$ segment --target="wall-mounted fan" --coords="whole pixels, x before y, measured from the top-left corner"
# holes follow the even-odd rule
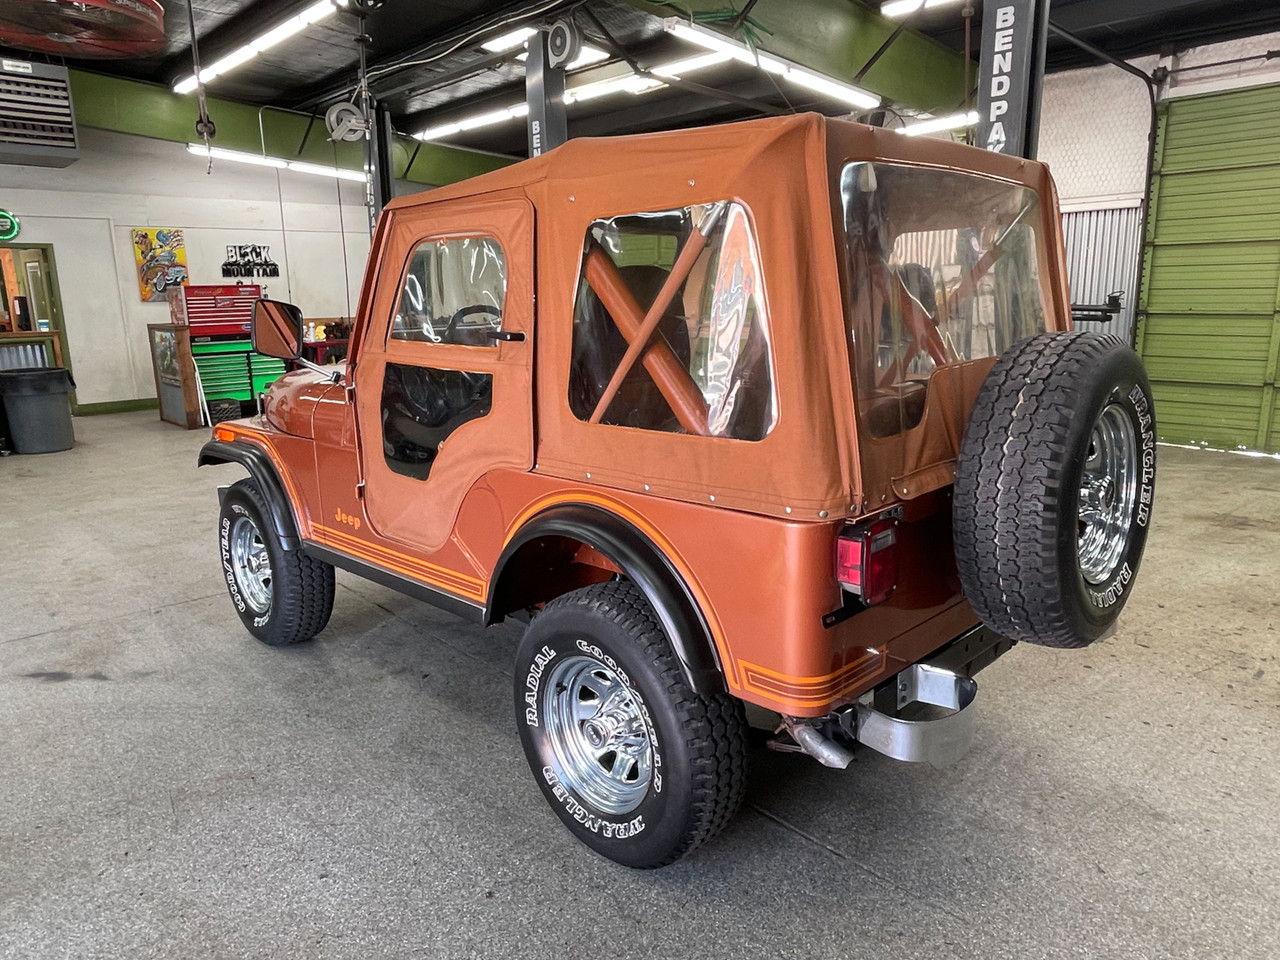
[[[164,12],[159,0],[0,0],[0,44],[22,49],[74,58],[118,58],[147,55],[161,51],[165,45]]]

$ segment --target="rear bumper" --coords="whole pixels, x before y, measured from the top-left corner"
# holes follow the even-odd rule
[[[979,626],[955,639],[926,659],[909,667],[876,688],[870,702],[856,703],[854,737],[858,742],[890,757],[908,762],[926,762],[936,766],[944,766],[955,762],[967,752],[972,739],[977,686],[973,676],[1012,648],[1015,642],[998,635],[984,626]],[[931,706],[947,712],[925,719],[907,719],[917,703]]]

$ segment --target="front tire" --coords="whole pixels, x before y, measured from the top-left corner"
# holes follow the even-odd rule
[[[692,691],[651,608],[635,585],[625,582],[607,582],[579,589],[550,602],[534,619],[517,648],[515,704],[522,745],[540,789],[565,826],[594,852],[633,869],[660,867],[682,858],[716,835],[729,822],[742,802],[746,779],[746,721],[741,703],[726,693],[703,695]]]
[[[259,640],[271,646],[285,646],[311,639],[327,625],[332,609],[336,586],[333,566],[305,555],[300,550],[286,551],[275,534],[266,502],[257,484],[250,478],[233,484],[224,496],[219,522],[219,545],[224,576],[232,602],[246,628]]]

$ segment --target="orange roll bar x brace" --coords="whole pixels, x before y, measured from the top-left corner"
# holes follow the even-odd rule
[[[643,354],[643,364],[683,428],[690,433],[702,436],[708,435],[706,403],[700,391],[687,370],[664,339],[658,338]],[[639,337],[645,322],[645,316],[617,269],[606,253],[594,245],[585,258],[584,273],[588,283],[608,312],[629,346],[628,354],[637,343],[643,345],[648,341]],[[599,423],[600,403],[591,421]]]
[[[623,381],[648,343],[679,288],[687,278],[727,206],[727,201],[719,201],[708,210],[698,228],[687,240],[648,311],[639,330],[632,336],[623,331],[630,345],[620,362],[590,417],[590,423],[599,423],[614,398]],[[705,424],[705,403],[703,407]]]

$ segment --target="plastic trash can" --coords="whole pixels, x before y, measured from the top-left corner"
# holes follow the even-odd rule
[[[0,399],[3,403],[13,448],[18,454],[35,454],[69,450],[75,442],[68,394],[75,384],[66,368],[49,368],[22,368],[0,371]]]

